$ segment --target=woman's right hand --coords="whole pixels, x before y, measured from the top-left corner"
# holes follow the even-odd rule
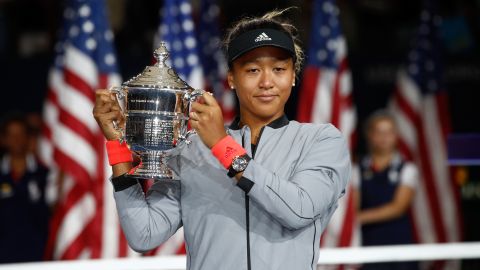
[[[115,140],[120,139],[122,135],[120,131],[116,130],[113,123],[114,120],[119,128],[124,128],[125,124],[125,118],[122,112],[119,104],[115,94],[108,90],[104,89],[96,90],[96,95],[95,104],[93,110],[93,115],[104,135],[107,140]]]

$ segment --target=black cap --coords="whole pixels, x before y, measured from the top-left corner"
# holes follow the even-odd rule
[[[245,53],[256,48],[264,46],[272,46],[284,49],[290,53],[295,61],[295,49],[293,39],[287,34],[281,31],[273,29],[263,28],[265,29],[255,29],[244,33],[233,39],[230,43],[227,49],[227,55],[229,64]]]

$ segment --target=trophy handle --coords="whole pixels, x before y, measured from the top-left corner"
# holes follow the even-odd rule
[[[194,102],[206,92],[210,94],[212,94],[202,89],[194,89],[194,90],[185,94],[184,98],[188,103],[189,101],[189,114],[191,111],[191,103]],[[192,142],[187,138],[191,135],[196,133],[195,129],[192,129],[183,134],[182,133],[179,137],[179,142],[185,141],[184,142],[188,145]]]
[[[112,93],[114,93],[120,106],[120,108],[122,112],[122,114],[124,113],[123,109],[121,105],[120,100],[124,100],[126,96],[124,91],[121,87],[115,86],[111,86],[108,90]],[[120,143],[123,143],[125,140],[125,132],[124,128],[119,126],[119,124],[115,121],[113,121],[113,125],[115,130],[120,133],[120,140],[119,138]]]

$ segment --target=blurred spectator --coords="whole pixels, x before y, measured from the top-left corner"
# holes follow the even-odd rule
[[[366,137],[368,142],[369,152],[361,161],[354,174],[357,178],[353,180],[356,190],[356,198],[358,209],[358,220],[361,224],[362,240],[362,246],[413,244],[413,231],[408,211],[412,203],[418,180],[418,172],[415,165],[402,159],[397,150],[397,131],[393,117],[384,111],[378,111],[369,118],[366,124]],[[403,262],[401,263],[385,263],[365,264],[361,269],[401,269],[410,270],[419,268],[415,262]]]
[[[11,115],[4,119],[0,128],[1,141],[4,153],[0,161],[0,257],[0,263],[35,261],[42,260],[47,237],[49,212],[45,199],[45,192],[47,169],[38,162],[35,156],[31,151],[31,131],[26,118],[22,115]]]

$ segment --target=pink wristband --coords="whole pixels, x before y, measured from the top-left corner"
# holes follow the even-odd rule
[[[117,140],[111,140],[113,141],[108,141],[106,142],[106,146],[109,163],[112,166],[121,163],[128,162],[132,162],[133,160],[131,152],[126,143],[126,142],[121,143]]]
[[[212,154],[218,159],[223,166],[227,169],[231,166],[233,159],[238,156],[244,155],[247,151],[240,145],[230,136],[226,136],[214,145],[211,150]]]

